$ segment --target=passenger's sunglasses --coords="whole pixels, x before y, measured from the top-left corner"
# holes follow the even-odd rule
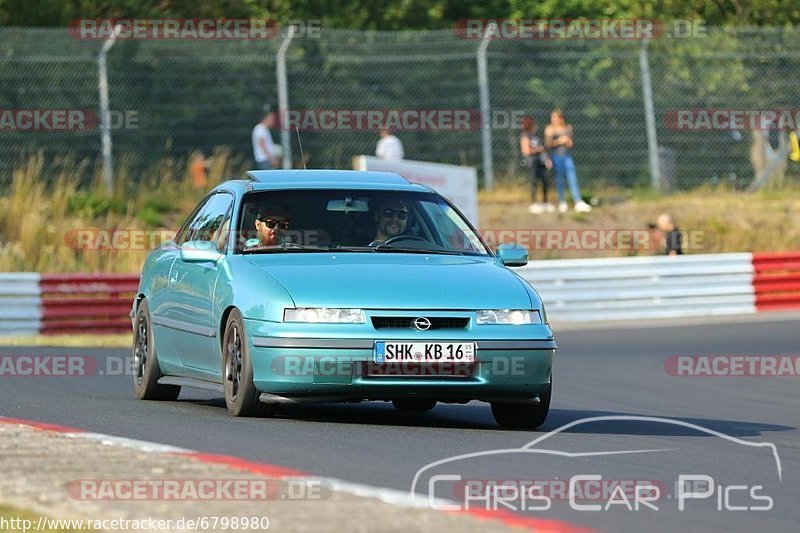
[[[407,216],[407,211],[403,210],[397,210],[389,208],[383,210],[383,216],[386,218],[396,218],[399,220],[406,220]]]
[[[270,218],[260,220],[270,229],[274,229],[279,226],[281,229],[285,230],[289,228],[289,220],[277,220]]]

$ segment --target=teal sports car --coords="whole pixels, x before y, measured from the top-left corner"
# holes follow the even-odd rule
[[[132,308],[134,385],[137,397],[146,400],[176,400],[182,387],[209,389],[223,394],[229,412],[236,416],[270,416],[281,403],[389,401],[400,411],[427,411],[439,402],[464,403],[474,400],[489,402],[497,423],[506,428],[536,428],[546,420],[552,392],[552,365],[556,344],[540,297],[526,281],[508,268],[528,264],[525,248],[503,244],[493,253],[457,208],[433,190],[392,173],[321,170],[250,171],[244,179],[227,181],[214,188],[188,217],[174,239],[151,251],[143,267],[139,289]]]

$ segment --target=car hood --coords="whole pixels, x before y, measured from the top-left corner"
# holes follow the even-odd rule
[[[286,253],[278,254],[248,255],[246,259],[282,284],[298,307],[327,307],[377,309],[463,309],[530,308],[531,300],[523,283],[515,274],[488,257],[386,253]]]

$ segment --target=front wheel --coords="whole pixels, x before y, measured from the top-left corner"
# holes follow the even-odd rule
[[[493,415],[497,423],[502,427],[512,429],[534,429],[542,425],[548,416],[550,404],[552,388],[552,384],[548,386],[545,392],[539,395],[540,401],[537,403],[527,403],[523,404],[515,403],[491,402],[491,407]]]
[[[256,389],[253,382],[253,369],[241,314],[235,308],[230,314],[226,323],[223,341],[222,375],[226,405],[230,414],[238,417],[271,416],[274,411],[274,406],[262,403],[259,399],[260,394]]]
[[[157,384],[162,375],[158,364],[147,299],[143,299],[138,306],[136,314],[132,353],[133,367],[133,379],[136,396],[143,400],[159,400],[172,401],[177,399],[181,391],[181,386]]]

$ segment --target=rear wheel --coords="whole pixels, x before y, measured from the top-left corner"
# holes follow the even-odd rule
[[[406,398],[404,399],[393,400],[392,402],[396,410],[402,412],[421,412],[428,411],[434,408],[437,402],[434,400],[422,398]]]
[[[542,425],[545,421],[549,412],[552,387],[552,383],[543,394],[539,395],[540,401],[537,403],[514,403],[492,402],[491,407],[493,415],[497,423],[502,427],[512,429],[534,429]]]
[[[274,412],[274,406],[260,402],[259,398],[260,394],[256,389],[253,383],[253,370],[244,328],[242,316],[238,310],[234,309],[230,314],[226,323],[223,343],[222,374],[226,405],[230,414],[240,417],[271,416]]]
[[[134,330],[132,353],[133,367],[133,378],[136,396],[143,400],[158,400],[173,401],[180,395],[181,386],[157,384],[162,375],[158,364],[147,299],[143,299],[139,304],[136,315]]]

